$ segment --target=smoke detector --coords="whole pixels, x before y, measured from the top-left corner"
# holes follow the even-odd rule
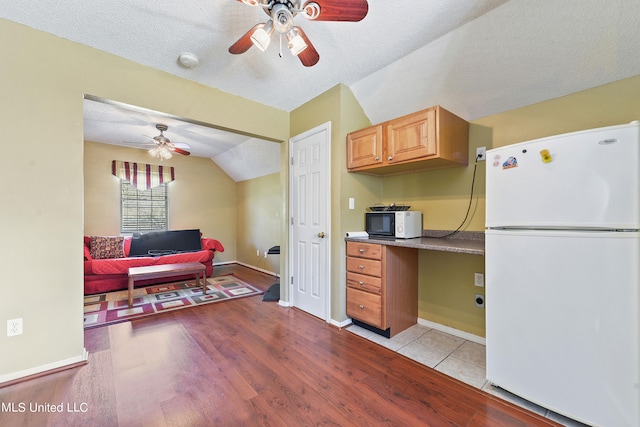
[[[179,63],[186,68],[190,68],[188,69],[194,68],[199,65],[199,60],[197,56],[195,54],[186,52],[187,53],[182,53],[179,57]]]

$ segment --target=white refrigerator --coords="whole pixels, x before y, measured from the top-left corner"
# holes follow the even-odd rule
[[[640,427],[640,122],[572,133],[520,143],[487,151],[486,184],[486,331],[487,379],[493,384],[553,411],[590,425],[613,427]]]

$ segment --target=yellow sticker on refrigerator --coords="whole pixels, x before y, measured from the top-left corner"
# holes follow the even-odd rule
[[[544,149],[540,151],[540,154],[542,158],[543,163],[548,163],[552,162],[553,159],[551,155],[547,149]]]

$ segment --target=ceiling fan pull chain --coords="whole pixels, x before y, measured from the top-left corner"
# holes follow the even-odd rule
[[[280,32],[279,37],[279,57],[281,58],[283,57],[282,50],[282,35]]]

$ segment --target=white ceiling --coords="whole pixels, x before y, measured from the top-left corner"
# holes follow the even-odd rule
[[[574,0],[552,1],[516,0],[369,0],[369,14],[360,22],[312,22],[296,16],[296,24],[303,28],[320,55],[319,64],[306,68],[286,50],[280,59],[276,40],[264,54],[255,47],[241,55],[230,55],[226,49],[256,23],[265,21],[267,17],[260,8],[253,8],[235,0],[183,0],[178,3],[168,0],[61,0],[46,2],[15,0],[3,4],[0,16],[218,89],[287,111],[292,110],[339,83],[349,86],[373,124],[420,109],[439,104],[468,120],[472,120],[640,74],[640,10],[636,0]],[[134,141],[149,141],[144,135],[156,136],[155,123],[168,117],[151,115],[122,117],[119,111],[106,112],[89,101],[84,131],[93,138]],[[188,142],[194,154],[213,158],[220,155],[209,151],[214,140],[238,150],[243,143],[261,145],[255,140],[218,131],[201,142],[194,135],[209,132],[192,123],[181,124],[178,117],[165,134],[174,142]],[[191,52],[199,57],[199,65],[191,70],[180,65],[178,58],[182,52]],[[243,156],[237,153],[228,153],[224,163]],[[110,126],[109,117],[115,117],[120,126]],[[119,127],[128,134],[113,134]],[[112,104],[116,110],[123,106]]]

